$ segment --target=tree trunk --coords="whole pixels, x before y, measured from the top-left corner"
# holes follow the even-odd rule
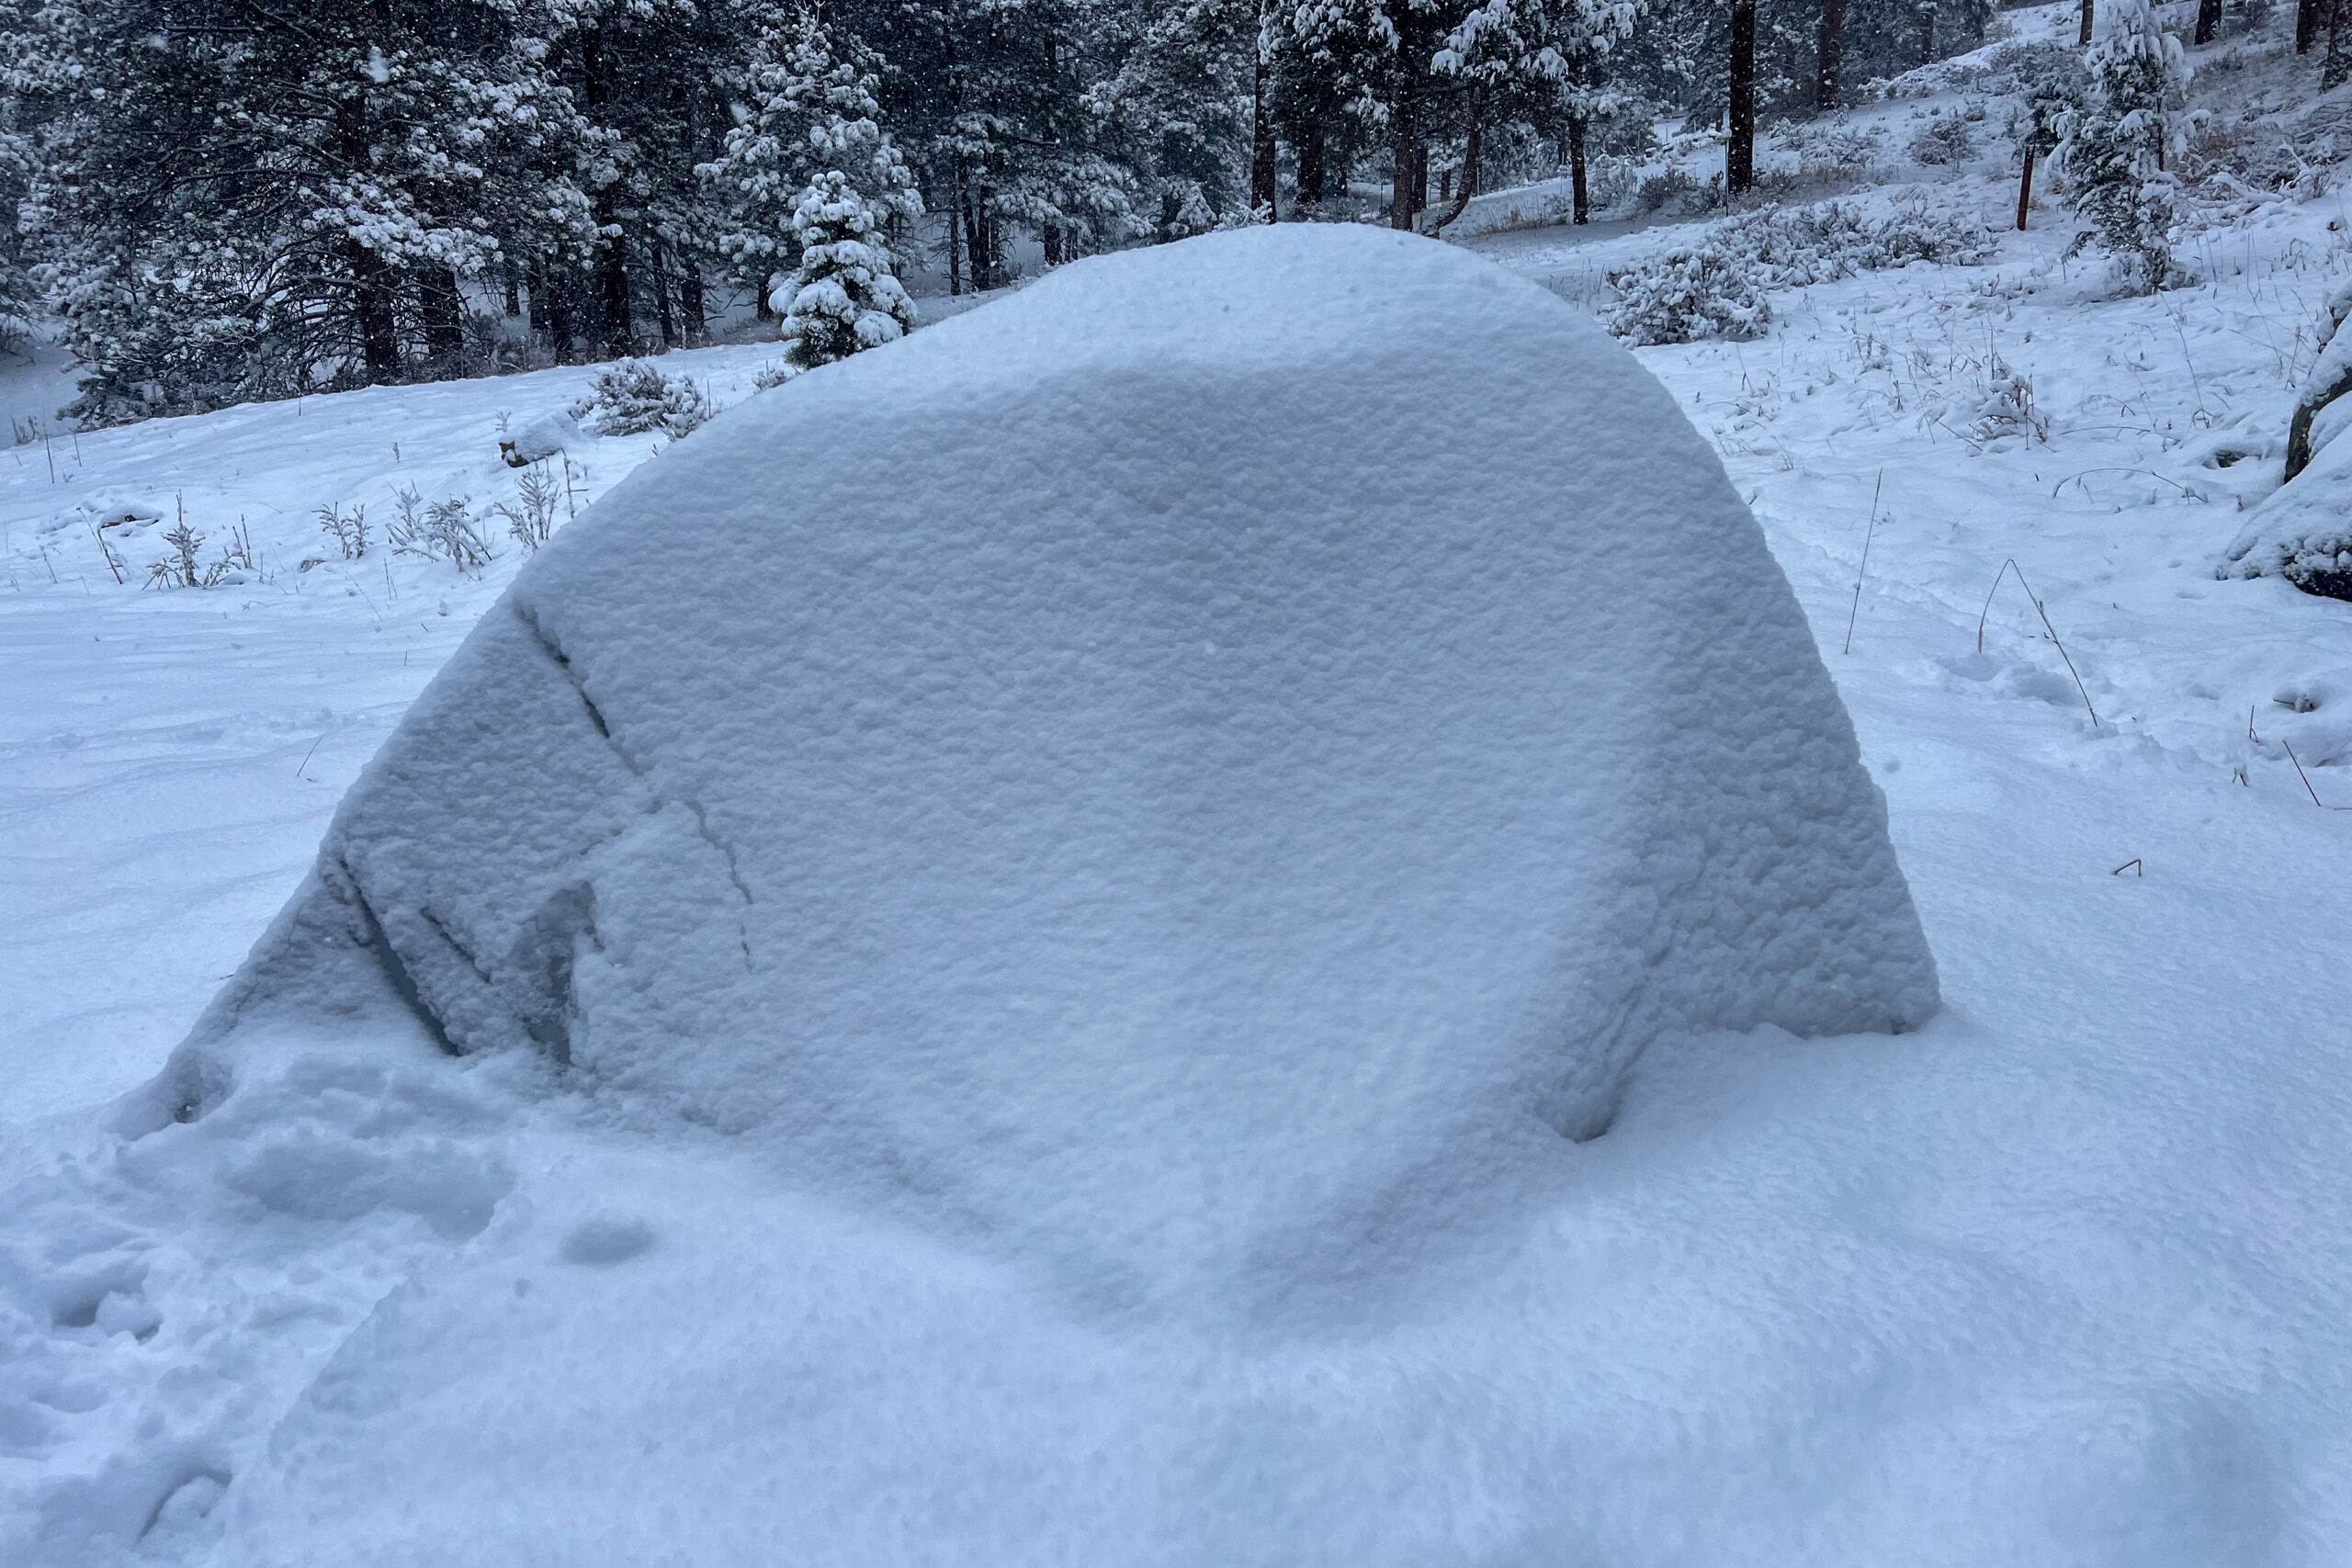
[[[2216,35],[2222,15],[2222,0],[2199,0],[2193,39],[2195,45],[2211,44]]]
[[[534,261],[529,265],[525,281],[527,294],[526,327],[532,333],[548,331],[547,305],[547,275],[543,262]]]
[[[1477,166],[1481,149],[1482,128],[1475,121],[1467,136],[1460,182],[1450,209],[1430,229],[1431,235],[1442,233],[1443,229],[1460,218],[1477,187]]]
[[[346,254],[354,282],[354,306],[360,340],[362,365],[368,383],[379,384],[399,379],[401,368],[394,304],[387,268],[377,253],[356,240],[346,240]]]
[[[1409,86],[1401,86],[1391,107],[1392,148],[1393,165],[1390,218],[1392,228],[1409,231],[1413,226],[1413,185],[1419,141],[1414,100]]]
[[[977,193],[961,193],[971,286],[974,292],[983,291],[994,284],[994,258],[983,210],[987,192],[983,189]]]
[[[708,333],[702,273],[698,263],[687,256],[680,256],[677,286],[687,341],[692,345],[707,342]]]
[[[1570,115],[1566,122],[1566,140],[1572,190],[1572,223],[1584,224],[1589,222],[1589,209],[1586,137],[1587,123],[1583,116]]]
[[[1259,49],[1254,68],[1250,203],[1253,212],[1262,206],[1272,221],[1276,218],[1277,186],[1276,146],[1268,96],[1268,62]]]
[[[1725,178],[1728,191],[1738,194],[1751,188],[1754,182],[1756,0],[1733,0],[1729,68],[1728,141],[1725,155]]]
[[[1920,7],[1923,40],[1922,65],[1932,63],[1937,58],[1937,37],[1938,7],[1934,0],[1927,0]]]
[[[1324,198],[1326,179],[1326,129],[1321,116],[1310,114],[1298,129],[1296,201],[1302,205],[1319,205]]]
[[[2329,91],[2342,85],[2352,73],[2352,62],[2347,62],[2341,48],[2341,27],[2345,0],[2327,0],[2327,46],[2322,77],[2323,91]]]
[[[353,308],[360,341],[362,367],[371,385],[398,379],[400,357],[391,284],[382,257],[356,239],[345,239],[345,250],[353,282]],[[364,175],[372,164],[362,107],[347,99],[336,108],[337,148],[345,165],[356,177]]]
[[[2021,231],[2028,228],[2028,216],[2035,162],[2035,152],[2030,144],[2023,152],[2022,170],[2017,210],[2017,229]]]
[[[664,352],[677,345],[674,319],[672,305],[670,276],[666,265],[666,249],[658,239],[650,243],[650,265],[654,292],[658,329]]]
[[[2321,8],[2319,0],[2298,0],[2294,51],[2299,54],[2308,53],[2316,37]]]
[[[425,266],[418,274],[419,303],[428,356],[445,370],[459,354],[463,345],[458,284],[453,273],[446,267]]]
[[[955,168],[949,201],[945,209],[951,298],[963,293],[963,255],[961,237],[962,182],[961,164],[959,160]]]
[[[2077,42],[2078,47],[2087,47],[2092,40],[2094,23],[2094,0],[2081,0],[2080,20]]]
[[[631,347],[632,329],[625,240],[620,230],[618,203],[619,186],[617,179],[595,193],[591,211],[600,231],[596,265],[599,284],[600,341],[605,353],[626,355]],[[583,95],[592,119],[599,118],[593,112],[605,104],[610,97],[610,73],[600,28],[589,27],[581,33]]]
[[[1415,215],[1429,208],[1430,168],[1430,152],[1427,139],[1423,137],[1416,141],[1411,203]]]
[[[1817,111],[1826,112],[1835,109],[1840,101],[1840,85],[1842,34],[1848,0],[1823,0],[1817,39],[1817,71],[1813,104]]]
[[[521,306],[517,269],[510,256],[502,262],[502,272],[504,314],[511,318],[521,314]]]

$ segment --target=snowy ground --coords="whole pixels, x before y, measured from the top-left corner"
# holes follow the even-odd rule
[[[2256,210],[2192,248],[2198,288],[2114,300],[2097,265],[2064,261],[2053,210],[1983,268],[1917,267],[1807,290],[1763,341],[1642,350],[1750,497],[1857,724],[1943,977],[1947,1014],[1918,1037],[1817,1041],[1769,1055],[1652,1063],[1615,1131],[1583,1151],[1582,1196],[1553,1221],[1577,1288],[1544,1309],[1593,1373],[1541,1540],[1447,1537],[1447,1550],[1499,1562],[2330,1563],[2352,1535],[2352,1364],[2340,1318],[2352,1287],[2352,1089],[2340,1021],[2352,1006],[2338,936],[2352,905],[2339,865],[2352,808],[2352,606],[2212,575],[2212,563],[2268,485],[2324,296],[2352,274],[2340,202]],[[250,407],[17,448],[0,474],[0,1158],[56,1186],[52,1149],[106,1162],[85,1111],[147,1077],[293,887],[342,789],[522,558],[514,545],[478,577],[406,557],[323,561],[312,508],[363,501],[380,518],[396,486],[501,500],[495,419],[566,401],[583,371]],[[370,1221],[295,1288],[254,1255],[253,1296],[178,1276],[164,1214],[146,1236],[94,1238],[86,1257],[35,1256],[1,1218],[0,1558],[78,1519],[90,1562],[143,1529],[164,1557],[198,1555],[219,1478],[332,1359],[347,1401],[368,1401],[364,1346],[426,1334],[415,1285],[489,1266]],[[715,1153],[694,1166],[545,1124],[516,1134],[514,1168],[570,1169],[584,1192],[635,1186],[664,1254],[718,1262],[514,1281],[516,1314],[483,1348],[544,1378],[594,1347],[559,1333],[560,1292],[676,1293],[734,1325],[798,1314],[820,1347],[857,1328],[822,1323],[827,1270],[906,1267],[912,1242],[842,1237]],[[242,517],[263,559],[252,581],[205,591],[137,586],[177,507],[212,539]],[[1542,230],[1475,242],[1506,265],[1588,296],[1603,268],[1675,238]],[[614,1409],[582,1388],[581,1421],[751,1420],[687,1361],[660,1408]],[[1144,1376],[1135,1348],[1074,1340],[1035,1347],[1036,1373],[1087,1392]],[[2045,433],[1978,431],[1995,358],[2030,378]],[[1414,1413],[1364,1389],[1362,1467],[1411,1484],[1380,1444],[1408,1444]],[[1449,1329],[1462,1382],[1507,1405],[1514,1376],[1472,1323]],[[668,358],[735,401],[771,352],[735,347]],[[574,484],[585,500],[657,453],[653,437],[596,443]],[[1936,176],[1927,198],[2001,214],[2014,193],[1989,167]],[[123,509],[155,517],[117,586],[89,525]],[[780,1280],[729,1240],[729,1214],[801,1250],[808,1277]],[[497,1187],[396,1201],[448,1235]],[[1296,1348],[1254,1371],[1275,1404],[1326,1373]],[[1530,1516],[1522,1498],[1431,1497],[1431,1517]],[[764,1548],[682,1531],[683,1562]],[[378,1084],[378,1114],[431,1128],[430,1115]]]

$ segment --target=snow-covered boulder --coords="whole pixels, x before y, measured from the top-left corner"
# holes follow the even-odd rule
[[[797,1182],[1033,1258],[1108,1302],[1278,1294],[1417,1257],[1544,1145],[1602,1130],[1627,1069],[1660,1036],[1773,1026],[1802,1035],[1909,1029],[1938,1007],[1936,976],[1850,728],[1795,600],[1715,457],[1633,356],[1547,292],[1443,244],[1360,226],[1258,228],[1068,265],[1021,294],[755,398],[617,488],[527,566],[349,794],[307,885],[142,1105],[153,1122],[206,1116],[254,1039],[327,1039],[408,1017],[448,1051],[543,1054],[565,1083],[641,1122],[681,1117],[763,1145]]]

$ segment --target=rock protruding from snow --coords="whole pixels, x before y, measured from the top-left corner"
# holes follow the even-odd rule
[[[1090,1300],[1128,1303],[1219,1281],[1346,1278],[1452,1225],[1536,1147],[1601,1128],[1628,1066],[1660,1035],[1777,1026],[1801,1034],[1907,1029],[1937,1008],[1936,976],[1850,728],[1794,598],[1717,460],[1636,360],[1547,292],[1443,244],[1357,226],[1254,228],[1065,267],[1022,294],[757,397],[616,489],[529,566],[353,788],[304,890],[167,1076],[174,1113],[197,1116],[244,1032],[410,1006],[456,1051],[541,1051],[587,1091],[764,1140],[806,1180],[1046,1260]]]

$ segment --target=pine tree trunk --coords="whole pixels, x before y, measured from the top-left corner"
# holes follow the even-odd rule
[[[687,340],[691,345],[707,342],[708,333],[702,273],[698,263],[689,256],[680,256],[677,285]]]
[[[502,274],[503,296],[503,314],[510,318],[522,314],[516,267],[510,257],[502,262]]]
[[[2087,47],[2092,40],[2094,23],[2094,0],[2081,0],[2080,20],[2077,42],[2078,47]]]
[[[2348,63],[2342,51],[2341,39],[2344,0],[2327,0],[2327,45],[2322,76],[2322,91],[2329,91],[2342,85],[2352,73],[2352,63]]]
[[[651,243],[649,262],[653,285],[658,329],[664,351],[676,347],[675,326],[672,303],[669,271],[666,265],[666,249],[657,239]]]
[[[1327,144],[1325,125],[1321,116],[1310,114],[1298,129],[1296,200],[1302,205],[1319,205],[1325,197]]]
[[[2017,229],[2021,231],[2028,228],[2028,216],[2035,163],[2035,152],[2030,144],[2023,152],[2022,170],[2017,210]]]
[[[418,278],[420,314],[424,326],[427,355],[446,373],[463,347],[458,279],[448,268],[429,266],[420,269]]]
[[[1584,224],[1589,223],[1589,209],[1586,136],[1587,123],[1583,116],[1570,115],[1566,122],[1566,139],[1572,190],[1572,223]]]
[[[1437,235],[1460,218],[1477,188],[1482,137],[1482,128],[1475,119],[1466,141],[1463,165],[1458,187],[1452,199],[1453,203],[1446,214],[1431,227],[1430,232]]]
[[[1728,191],[1740,194],[1751,188],[1754,181],[1756,0],[1733,0],[1729,68],[1728,141],[1725,155],[1725,178]]]
[[[2294,51],[2299,54],[2308,53],[2315,39],[2320,17],[2320,0],[2298,0]]]
[[[401,368],[393,297],[387,267],[374,251],[356,240],[345,241],[346,254],[354,282],[354,306],[360,339],[362,365],[368,383],[380,384],[399,379]]]
[[[2193,39],[2195,45],[2206,45],[2213,41],[2222,19],[2222,0],[2199,0]]]
[[[1268,63],[1261,50],[1257,51],[1253,78],[1253,104],[1250,203],[1253,211],[1263,207],[1271,221],[1276,220],[1277,185],[1276,147],[1268,93]]]
[[[399,378],[400,359],[392,288],[386,265],[377,253],[356,239],[345,240],[345,250],[353,282],[353,308],[360,340],[362,367],[369,383],[379,384]],[[362,107],[356,101],[345,100],[336,107],[337,150],[345,167],[356,176],[362,175],[371,163]]]
[[[960,160],[955,165],[950,198],[945,209],[948,252],[949,278],[951,297],[960,296],[963,291],[964,273],[961,234],[962,186],[963,182]]]
[[[1412,211],[1417,215],[1427,209],[1429,203],[1430,148],[1425,137],[1417,141],[1414,156],[1414,174],[1411,196]]]
[[[577,288],[577,279],[569,268],[551,272],[547,278],[547,328],[554,352],[560,357],[571,355],[576,347],[574,306]]]
[[[1920,7],[1923,39],[1922,65],[1932,63],[1937,58],[1937,37],[1938,7],[1934,0],[1927,0]]]
[[[1817,41],[1817,71],[1813,104],[1817,111],[1826,112],[1836,109],[1840,100],[1842,32],[1847,8],[1847,0],[1823,0]]]
[[[617,181],[596,192],[591,212],[601,232],[597,248],[601,341],[605,352],[618,355],[630,352],[632,329],[625,240],[619,230]],[[592,112],[607,103],[610,94],[609,69],[600,28],[589,27],[581,35],[584,99]]]
[[[1413,182],[1419,141],[1414,99],[1409,88],[1401,85],[1391,107],[1392,150],[1393,163],[1390,220],[1394,229],[1409,230],[1413,227]]]
[[[598,224],[608,231],[600,245],[597,264],[603,349],[610,355],[624,355],[632,351],[633,339],[629,282],[624,235],[614,231],[618,229],[616,206],[607,189],[596,202]]]
[[[548,281],[543,263],[535,260],[529,266],[525,279],[527,297],[526,328],[535,334],[549,331],[547,306]]]

